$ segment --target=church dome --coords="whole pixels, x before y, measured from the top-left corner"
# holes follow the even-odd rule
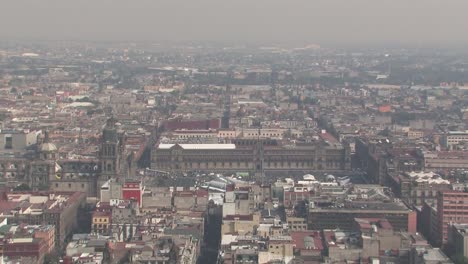
[[[40,148],[40,151],[43,152],[52,152],[57,150],[57,147],[52,143],[50,143],[46,142],[48,143],[43,143]]]
[[[54,143],[50,143],[49,136],[49,132],[47,131],[45,131],[44,136],[44,140],[40,146],[40,152],[52,152],[57,151],[57,148]]]

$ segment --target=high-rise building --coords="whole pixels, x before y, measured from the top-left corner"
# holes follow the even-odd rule
[[[439,193],[437,204],[437,217],[436,234],[434,234],[434,241],[436,245],[446,245],[448,240],[448,233],[449,225],[454,223],[463,224],[468,223],[468,193],[463,192],[451,191],[445,191]]]

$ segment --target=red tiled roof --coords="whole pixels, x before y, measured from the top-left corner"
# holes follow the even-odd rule
[[[309,248],[315,250],[323,250],[324,248],[321,235],[319,231],[291,231],[290,234],[295,245],[295,248],[299,249],[310,249],[308,248],[306,248],[305,243],[305,239],[309,236],[312,240],[313,238],[315,248]]]
[[[19,206],[19,202],[1,201],[0,202],[0,212],[4,212],[8,213],[13,209]]]
[[[325,241],[328,245],[328,247],[335,247],[337,246],[335,242],[335,231],[331,230],[328,230],[323,232],[325,240]],[[331,243],[332,242],[334,243]]]

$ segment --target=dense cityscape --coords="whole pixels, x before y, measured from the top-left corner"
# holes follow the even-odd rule
[[[198,43],[172,45],[131,43],[3,42],[0,47],[0,251],[3,263],[262,263],[467,263],[468,243],[468,55],[460,51],[424,49],[345,50],[309,45],[303,47],[259,46],[226,46]]]

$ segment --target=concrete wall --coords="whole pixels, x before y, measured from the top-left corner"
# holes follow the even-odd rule
[[[25,133],[10,133],[6,132],[4,133],[0,133],[0,150],[4,150],[6,145],[7,138],[11,138],[12,142],[12,146],[11,150],[23,150],[27,147],[37,143],[37,138],[36,131],[31,131],[33,132]]]

